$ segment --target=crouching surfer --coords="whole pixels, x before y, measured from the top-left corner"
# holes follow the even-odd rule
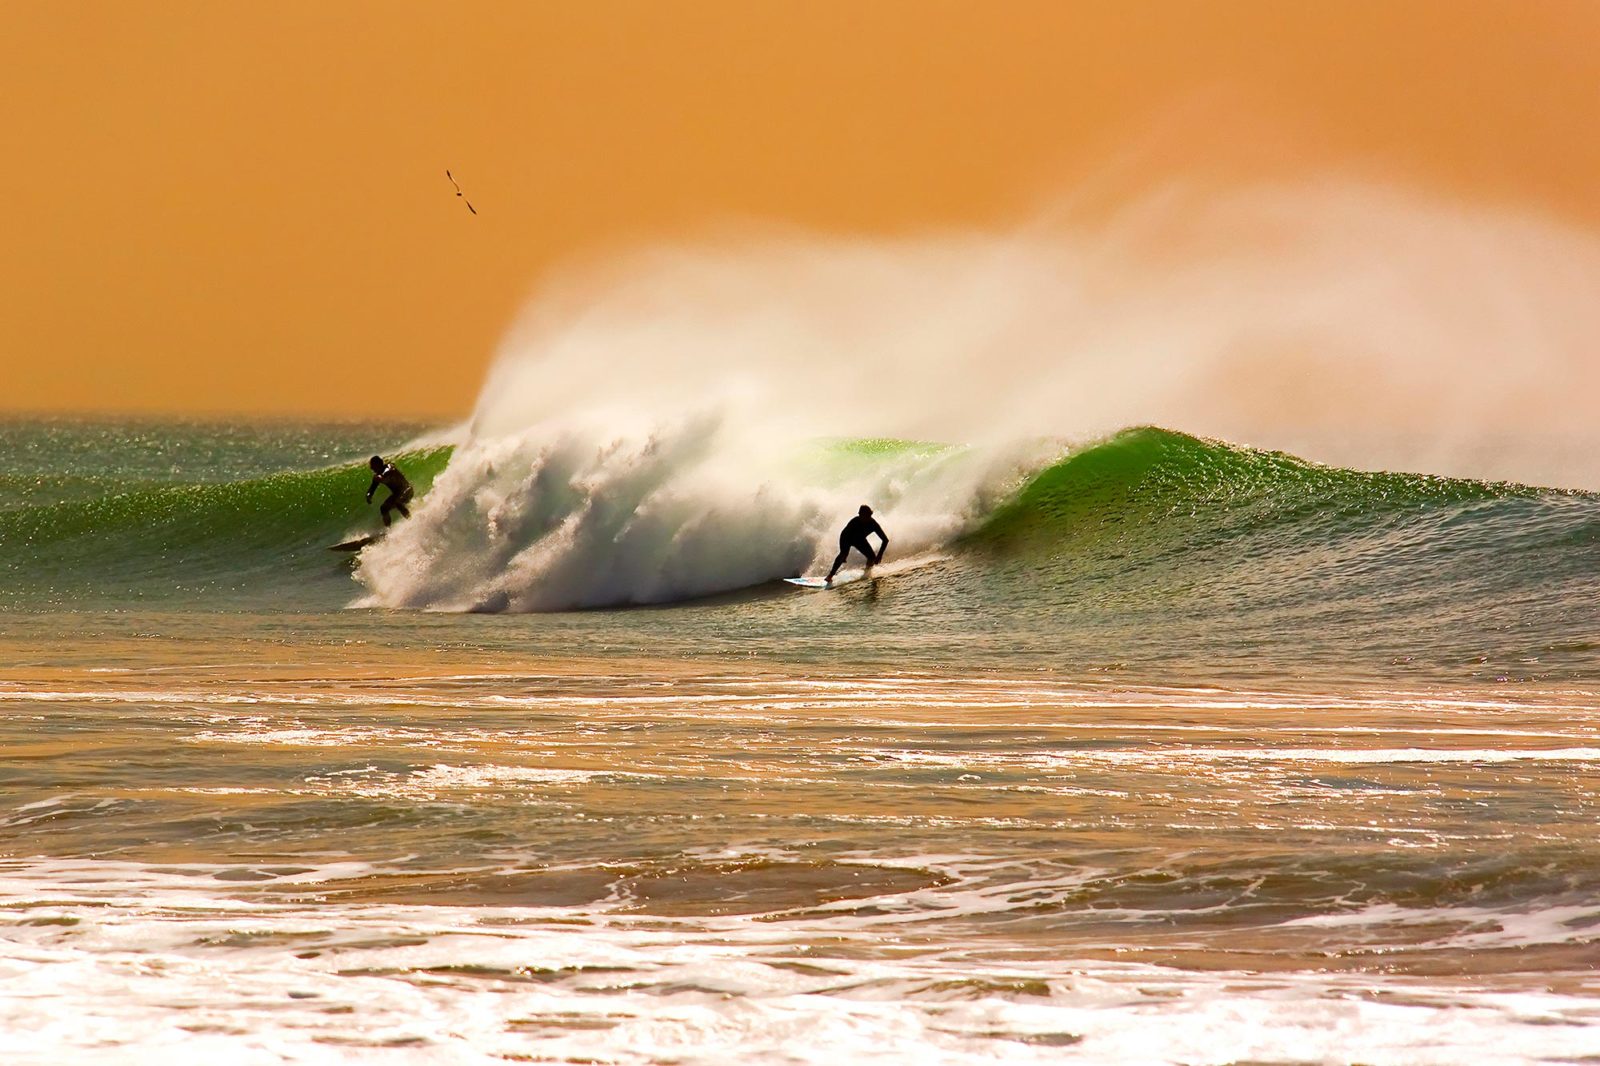
[[[391,525],[391,512],[397,510],[404,518],[410,516],[407,506],[414,496],[414,489],[402,472],[394,465],[386,462],[381,456],[373,456],[368,463],[374,475],[365,497],[369,506],[374,494],[380,485],[388,488],[389,495],[380,508],[383,523],[386,528]]]
[[[862,504],[857,515],[851,518],[841,532],[839,538],[840,551],[827,577],[829,584],[845,562],[852,547],[866,557],[868,570],[883,558],[889,539],[879,524],[872,517],[872,508]],[[882,540],[881,546],[874,552],[867,537],[874,534]]]

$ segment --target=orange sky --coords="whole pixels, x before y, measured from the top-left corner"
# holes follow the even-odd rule
[[[773,220],[833,231],[883,233],[1016,220],[1085,177],[1134,183],[1141,168],[1198,167],[1246,179],[1258,172],[1352,166],[1438,192],[1522,204],[1600,228],[1600,3],[1463,0],[906,2],[792,3],[765,0],[503,3],[8,0],[0,9],[0,212],[0,409],[225,412],[441,418],[468,412],[499,334],[542,275],[560,261],[646,240],[690,236],[729,217]],[[450,167],[481,211],[469,216],[444,178]]]

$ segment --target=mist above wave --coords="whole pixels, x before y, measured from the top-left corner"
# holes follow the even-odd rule
[[[547,280],[502,345],[471,422],[473,436],[496,436],[576,414],[608,422],[670,418],[708,409],[735,414],[771,436],[883,436],[973,442],[1033,435],[1091,437],[1145,423],[1267,447],[1311,431],[1335,439],[1364,436],[1387,442],[1369,465],[1487,478],[1513,475],[1486,469],[1434,469],[1427,462],[1481,462],[1484,442],[1589,433],[1592,419],[1578,398],[1600,383],[1592,348],[1600,323],[1591,280],[1600,273],[1600,238],[1547,218],[1486,206],[1451,203],[1368,182],[1330,182],[1220,190],[1174,185],[1092,220],[1067,212],[1002,232],[963,231],[890,239],[828,237],[773,230],[746,230],[692,245],[654,247],[570,269]],[[1586,487],[1600,469],[1524,471],[1516,480]]]
[[[874,504],[900,551],[948,542],[1054,452],[1030,440],[1095,438],[1129,425],[1156,424],[1242,442],[1309,450],[1313,457],[1355,465],[1573,485],[1596,484],[1590,453],[1569,443],[1590,432],[1580,398],[1600,383],[1588,348],[1600,325],[1587,280],[1600,275],[1600,239],[1532,215],[1435,201],[1372,184],[1335,182],[1215,192],[1173,187],[1090,221],[1067,214],[1002,233],[959,232],[900,239],[833,238],[764,230],[683,247],[656,247],[552,277],[505,340],[459,448],[415,518],[367,555],[360,572],[374,603],[454,609],[531,610],[671,600],[745,586],[819,565],[832,552],[831,533],[862,501]],[[896,458],[823,480],[796,474],[794,455],[819,436],[962,441],[964,461]]]

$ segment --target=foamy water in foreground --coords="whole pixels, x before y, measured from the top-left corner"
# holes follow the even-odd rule
[[[816,673],[617,659],[529,675],[488,654],[418,657],[369,647],[356,671],[327,649],[302,648],[269,664],[181,662],[157,668],[14,670],[1,678],[0,1051],[8,1062],[482,1062],[994,1061],[1439,1063],[1572,1061],[1600,1048],[1600,982],[1591,973],[1600,916],[1600,855],[1588,779],[1600,751],[1600,696],[1570,685],[1411,691],[1154,687],[990,674]]]

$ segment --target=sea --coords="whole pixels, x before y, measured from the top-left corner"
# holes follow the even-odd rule
[[[1499,1064],[1600,1062],[1600,496],[1571,489],[1347,468],[1150,424],[1074,441],[1034,439],[978,448],[923,440],[823,437],[732,463],[715,426],[493,434],[461,426],[13,417],[0,422],[0,1063],[716,1063]],[[827,591],[794,588],[782,578],[827,572],[841,524],[868,502],[892,539],[883,566]],[[374,451],[399,465],[418,489],[411,517],[359,553],[329,547],[381,529],[365,495]]]

